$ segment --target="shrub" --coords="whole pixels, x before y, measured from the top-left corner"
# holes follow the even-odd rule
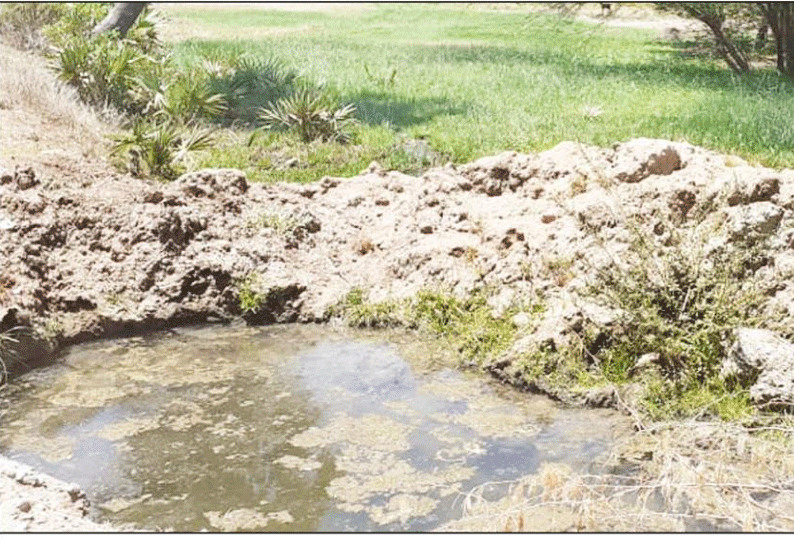
[[[223,96],[229,106],[220,120],[228,124],[239,122],[246,124],[255,124],[261,104],[275,102],[290,95],[294,92],[298,76],[294,71],[288,69],[280,62],[274,59],[258,59],[244,56],[227,59],[223,58],[206,61],[203,66],[208,78],[209,89]]]
[[[707,403],[733,391],[733,383],[721,381],[718,374],[728,341],[735,327],[755,324],[764,298],[761,288],[753,282],[753,274],[763,250],[762,246],[733,246],[707,251],[703,240],[692,233],[668,240],[667,245],[635,229],[632,250],[627,252],[622,262],[615,261],[597,274],[590,293],[620,310],[619,320],[599,340],[604,347],[598,352],[591,352],[606,378],[617,383],[629,380],[638,358],[644,354],[654,354],[663,382],[648,397],[651,403],[680,401],[680,412],[687,411],[685,403],[697,404],[699,397]],[[722,404],[717,400],[711,411],[715,414]]]
[[[190,129],[175,123],[168,122],[157,124],[136,118],[132,124],[130,132],[113,136],[115,142],[110,153],[118,162],[122,166],[136,176],[150,175],[170,180],[174,179],[184,172],[184,167],[190,152],[208,148],[212,143],[211,130],[195,128]]]
[[[91,39],[76,36],[53,54],[54,66],[59,78],[75,88],[83,102],[99,107],[110,105],[123,112],[128,111],[129,98],[128,93],[137,74],[146,68],[145,64],[153,62],[126,42],[111,35],[101,35]]]
[[[260,110],[260,118],[268,129],[277,129],[282,128],[296,131],[303,142],[310,142],[316,140],[345,142],[349,140],[350,136],[345,130],[355,122],[353,115],[357,109],[351,103],[339,108],[329,94],[310,88],[302,88],[290,96],[279,100],[275,104],[271,102],[268,106]]]

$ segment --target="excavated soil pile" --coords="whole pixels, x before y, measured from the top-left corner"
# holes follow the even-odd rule
[[[611,265],[629,246],[632,228],[639,224],[662,240],[672,229],[711,224],[710,247],[755,240],[768,242],[771,253],[758,273],[770,281],[770,306],[794,309],[794,285],[783,280],[794,268],[794,172],[749,167],[741,161],[683,143],[639,138],[605,150],[568,142],[535,156],[509,152],[464,165],[434,169],[419,177],[381,170],[376,164],[355,178],[325,178],[311,185],[250,185],[238,170],[207,170],[187,174],[170,184],[120,177],[74,186],[62,186],[53,179],[40,179],[33,168],[20,164],[0,177],[0,249],[3,316],[7,326],[26,318],[53,333],[61,344],[188,323],[230,319],[242,315],[238,296],[242,289],[259,295],[260,306],[243,314],[251,323],[317,322],[354,287],[363,288],[371,302],[409,297],[421,289],[440,288],[462,297],[481,287],[496,287],[490,302],[497,314],[513,303],[542,296],[547,307],[544,321],[532,331],[558,335],[566,330],[555,321],[574,318],[574,311],[598,321],[604,309],[577,301],[583,284],[601,267]]]

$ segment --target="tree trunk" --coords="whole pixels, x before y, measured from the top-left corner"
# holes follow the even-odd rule
[[[777,58],[777,68],[781,72],[794,79],[794,3],[788,2],[766,2],[759,5],[761,10],[764,14],[775,39]]]
[[[113,30],[117,30],[122,37],[124,37],[146,5],[146,2],[116,2],[106,17],[93,28],[91,35],[95,36],[104,32]]]
[[[735,73],[748,73],[751,69],[745,57],[726,36],[722,29],[722,25],[704,21],[708,25],[718,44],[718,49],[727,63]]]

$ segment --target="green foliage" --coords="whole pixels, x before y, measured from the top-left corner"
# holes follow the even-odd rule
[[[136,75],[150,60],[125,41],[119,39],[111,34],[89,39],[77,36],[56,51],[53,56],[54,64],[59,78],[74,87],[83,102],[100,107],[110,105],[123,112],[127,107],[128,92]]]
[[[752,405],[748,390],[734,389],[715,376],[695,387],[673,382],[660,380],[649,382],[642,405],[647,415],[655,420],[714,417],[727,421],[747,422],[757,413],[757,409]]]
[[[411,308],[413,318],[417,323],[454,342],[467,363],[481,365],[505,350],[512,344],[516,329],[511,319],[517,310],[508,311],[500,317],[494,317],[484,292],[477,292],[465,300],[460,300],[454,297],[434,292],[423,291],[418,294]]]
[[[303,142],[310,142],[316,140],[346,143],[351,138],[346,129],[355,122],[354,115],[356,109],[353,104],[347,104],[339,108],[329,94],[313,88],[301,88],[289,96],[278,100],[275,104],[271,103],[266,107],[260,110],[260,118],[268,129],[276,129],[283,128],[296,131]]]
[[[135,86],[129,91],[133,102],[138,104],[142,115],[152,115],[159,119],[177,121],[186,125],[196,124],[200,119],[213,119],[223,115],[227,108],[226,100],[221,94],[213,92],[208,82],[198,70],[163,72],[163,70],[148,71],[135,78]]]
[[[145,175],[159,177],[169,180],[174,179],[184,172],[189,153],[208,148],[212,143],[212,133],[210,129],[189,128],[166,121],[162,123],[155,123],[137,118],[132,121],[131,131],[113,136],[114,144],[111,150],[111,155],[117,162],[121,166],[137,176]]]
[[[225,55],[216,55],[204,60],[204,68],[209,77],[208,83],[213,92],[221,94],[229,105],[223,116],[218,115],[218,119],[226,124],[241,123],[245,125],[253,125],[256,121],[261,104],[275,102],[293,93],[298,77],[296,73],[274,58],[256,58],[248,56],[227,55],[231,58],[224,58]]]
[[[494,317],[484,292],[477,292],[463,300],[437,291],[422,290],[414,298],[400,302],[390,301],[370,303],[362,288],[353,288],[336,307],[332,308],[327,316],[341,316],[351,325],[359,327],[407,327],[429,332],[448,341],[466,364],[481,366],[509,347],[514,339],[516,328],[510,319],[517,312],[515,307],[499,317]]]
[[[61,4],[62,8],[60,15],[45,26],[42,31],[52,46],[56,48],[62,47],[71,40],[75,38],[87,38],[94,26],[107,15],[110,5],[101,3],[84,3],[77,3]],[[145,18],[145,13],[142,13],[139,19]]]
[[[681,405],[669,407],[669,412],[678,409],[689,411],[699,396],[720,397],[728,384],[720,381],[718,371],[733,330],[737,327],[754,325],[764,299],[762,289],[753,282],[753,274],[763,250],[761,246],[730,246],[706,252],[705,240],[692,234],[671,239],[663,243],[636,229],[631,251],[627,253],[624,260],[601,270],[593,280],[590,294],[621,311],[618,321],[599,341],[606,346],[594,354],[604,376],[613,382],[622,383],[630,380],[638,358],[644,354],[656,354],[658,358],[655,364],[666,383],[664,393],[656,393],[659,404],[670,405],[677,399]]]
[[[258,274],[252,273],[238,283],[238,298],[240,310],[245,313],[258,311],[266,300],[266,295],[256,289],[259,279]]]

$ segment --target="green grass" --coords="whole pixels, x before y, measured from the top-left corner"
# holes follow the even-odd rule
[[[794,166],[794,85],[768,70],[738,78],[720,63],[682,56],[682,51],[644,31],[601,27],[517,10],[488,10],[476,5],[380,4],[369,10],[354,10],[341,14],[258,10],[242,11],[191,11],[189,5],[172,7],[170,14],[218,30],[235,28],[239,37],[259,33],[257,38],[228,41],[190,40],[176,44],[177,59],[189,65],[204,55],[232,54],[279,59],[309,80],[323,85],[342,103],[355,103],[362,124],[347,147],[338,143],[309,149],[294,138],[263,138],[248,149],[217,148],[205,161],[209,163],[227,153],[234,154],[235,166],[254,170],[253,179],[309,181],[326,174],[350,175],[358,172],[373,159],[384,161],[398,148],[398,139],[424,138],[441,157],[460,163],[509,149],[524,152],[541,151],[567,139],[603,146],[638,136],[684,140],[775,167]],[[303,166],[282,172],[256,162],[256,155],[280,148],[303,157]],[[587,107],[600,107],[603,113],[593,118],[583,113]],[[262,28],[288,29],[268,36]]]

